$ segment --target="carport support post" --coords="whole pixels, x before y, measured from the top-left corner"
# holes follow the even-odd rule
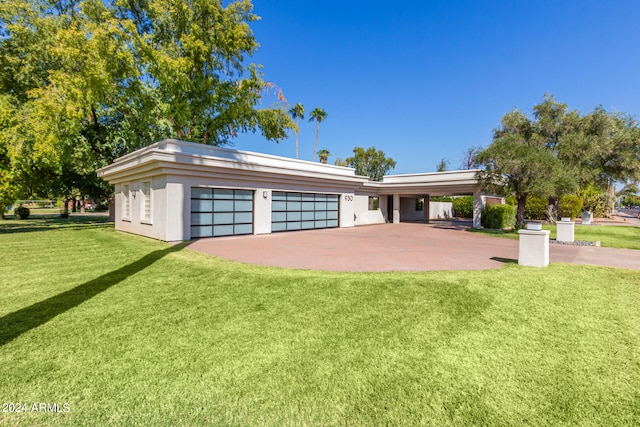
[[[424,196],[423,205],[423,213],[424,217],[423,218],[425,223],[429,224],[430,214],[430,195],[426,195]]]
[[[475,191],[473,197],[474,195],[473,204],[473,228],[482,228],[481,221],[481,214],[483,206],[482,197],[480,191]]]
[[[400,222],[400,195],[398,194],[393,194],[393,202],[392,223],[396,224]]]

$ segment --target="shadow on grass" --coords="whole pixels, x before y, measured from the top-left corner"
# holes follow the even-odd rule
[[[133,275],[143,270],[170,253],[183,249],[190,242],[185,242],[165,249],[154,251],[136,261],[121,268],[105,274],[99,277],[67,291],[4,316],[0,318],[0,347],[32,329],[42,325],[59,315],[79,305]]]
[[[0,220],[0,234],[11,234],[55,230],[64,228],[65,230],[82,229],[86,229],[92,227],[109,227],[113,224],[108,222],[108,217],[96,216],[85,216],[87,217],[78,216],[66,218],[52,217],[37,217],[24,220],[10,219]]]

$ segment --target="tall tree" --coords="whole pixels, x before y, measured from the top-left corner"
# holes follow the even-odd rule
[[[464,152],[463,159],[461,165],[460,164],[461,169],[466,170],[475,169],[478,167],[477,156],[482,150],[482,147],[478,146],[474,146],[469,148]]]
[[[261,132],[267,140],[281,140],[294,125],[286,111],[284,98],[265,108],[259,108],[267,84],[262,78],[258,65],[246,65],[246,58],[252,55],[258,46],[249,25],[256,20],[250,0],[223,1],[117,0],[110,2],[98,0],[9,0],[0,3],[0,146],[7,146],[9,175],[24,194],[60,193],[87,181],[100,168],[116,157],[160,139],[170,137],[220,146],[241,132]]]
[[[499,192],[506,190],[514,194],[517,201],[517,225],[523,225],[526,200],[531,195],[547,196],[554,193],[560,184],[567,178],[563,172],[561,164],[549,148],[545,147],[544,140],[535,130],[535,124],[520,111],[514,110],[501,118],[501,127],[494,131],[494,139],[490,146],[478,154],[477,161],[484,167],[478,174],[478,178],[482,187],[490,191]]]
[[[320,123],[326,119],[327,114],[321,107],[317,107],[311,111],[309,121],[316,121],[316,132],[313,150],[312,161],[314,161],[316,153]]]
[[[626,181],[640,178],[640,129],[636,120],[628,115],[620,113],[610,113],[599,107],[582,117],[578,111],[569,110],[566,104],[556,101],[553,96],[547,94],[542,102],[533,107],[534,121],[516,110],[503,116],[500,128],[495,130],[493,143],[478,155],[478,159],[484,170],[477,175],[486,188],[494,188],[503,182],[515,195],[519,202],[518,223],[522,224],[526,196],[533,194],[548,197],[551,206],[562,195],[573,191],[598,188],[609,195],[609,203],[613,203],[613,185],[615,181]],[[554,218],[549,210],[548,217]]]
[[[295,147],[295,151],[296,159],[300,158],[299,157],[299,118],[305,119],[305,110],[303,105],[297,102],[289,111],[290,116],[295,119],[295,132],[296,136]]]
[[[346,164],[355,169],[356,175],[367,176],[374,181],[381,181],[384,175],[396,166],[396,162],[391,158],[387,158],[385,154],[382,150],[378,150],[374,147],[370,147],[366,149],[359,147],[355,147],[353,150],[354,155],[345,159]]]

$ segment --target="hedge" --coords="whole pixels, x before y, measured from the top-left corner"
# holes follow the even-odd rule
[[[583,205],[583,201],[581,197],[573,195],[566,195],[561,197],[558,203],[558,213],[560,217],[565,217],[574,218],[578,216],[582,210]]]
[[[463,196],[465,197],[460,197],[453,199],[452,206],[455,213],[455,216],[459,217],[468,218],[473,218],[473,196]]]
[[[516,207],[509,205],[493,205],[491,206],[487,206],[482,210],[481,223],[484,228],[495,229],[505,229],[514,227],[516,223]]]

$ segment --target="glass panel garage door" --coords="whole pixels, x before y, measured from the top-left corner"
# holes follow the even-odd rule
[[[249,234],[253,234],[253,191],[247,190],[197,188],[191,188],[191,238],[225,236]]]
[[[338,227],[338,195],[307,193],[283,192],[272,192],[272,232],[327,228]]]

